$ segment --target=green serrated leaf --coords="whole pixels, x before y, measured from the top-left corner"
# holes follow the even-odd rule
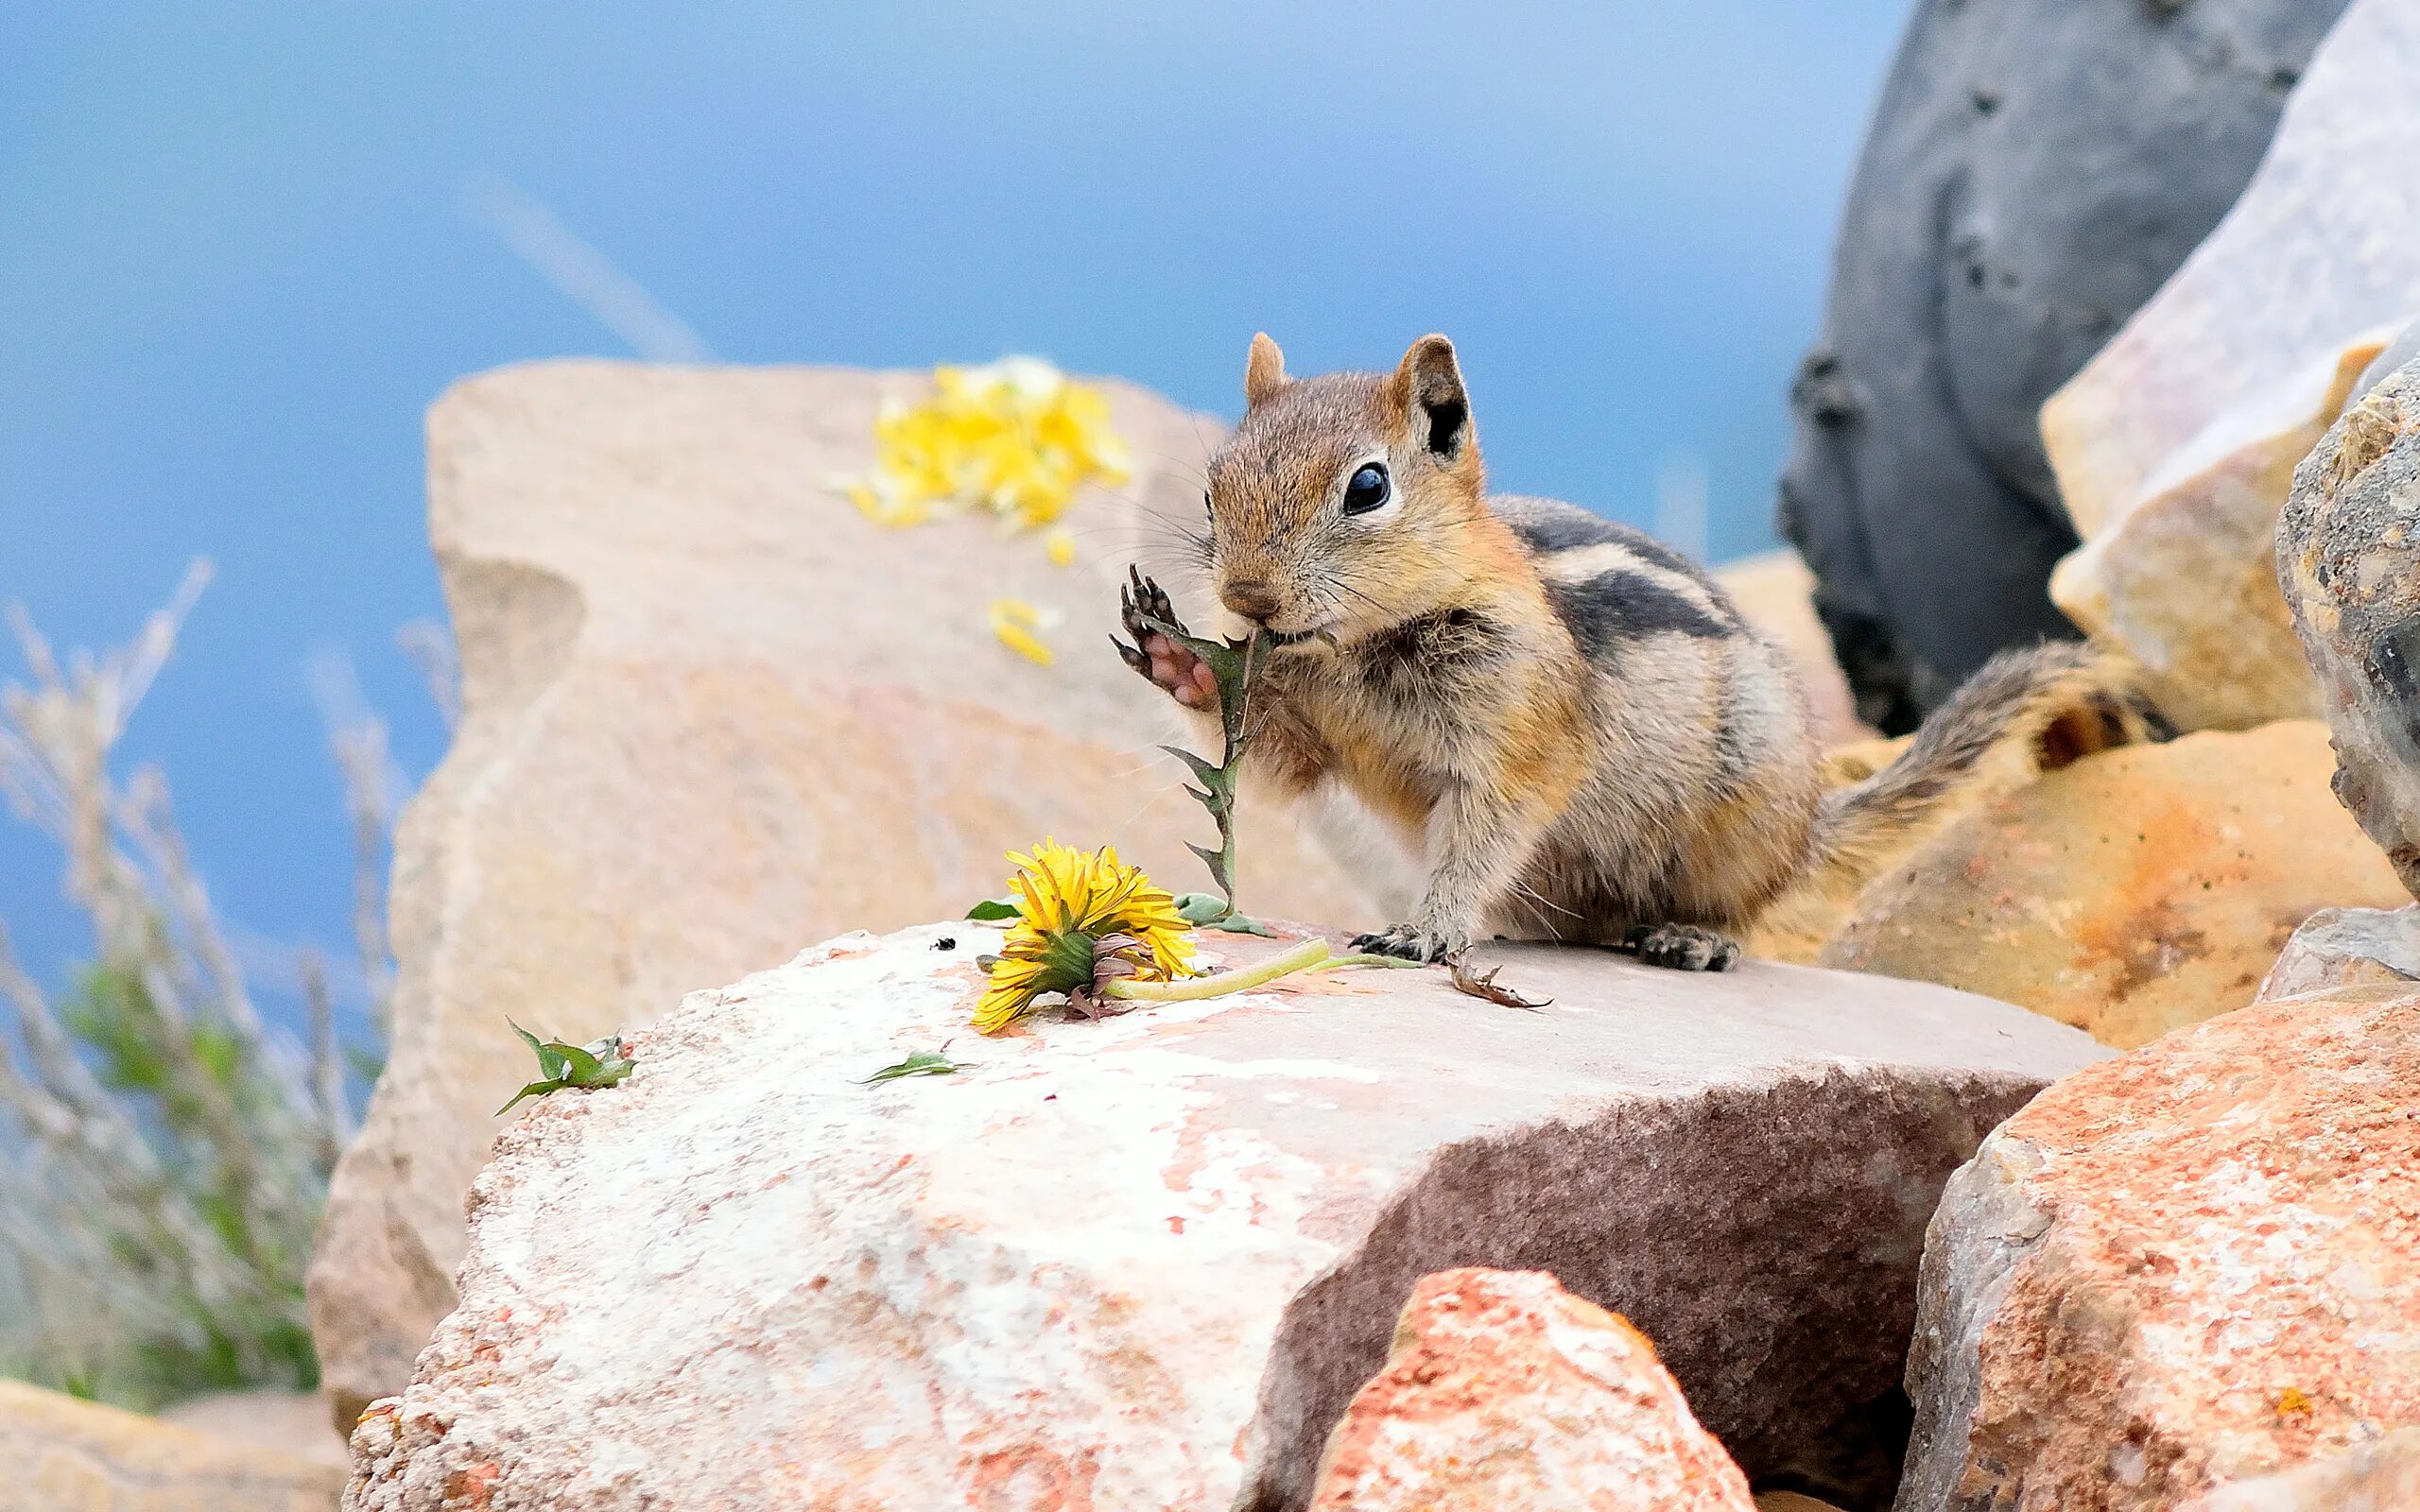
[[[1197,925],[1210,924],[1229,915],[1232,911],[1223,898],[1214,894],[1196,892],[1178,894],[1173,901],[1176,912],[1188,922]]]
[[[508,1018],[508,1023],[529,1046],[535,1054],[542,1073],[546,1079],[559,1081],[562,1076],[566,1063],[563,1057],[551,1041],[542,1041],[533,1034]]]
[[[563,1061],[563,1069],[555,1073],[557,1078],[568,1084],[585,1086],[601,1069],[601,1058],[585,1048],[553,1040],[548,1046]]]
[[[980,901],[968,910],[964,917],[970,921],[994,922],[1020,917],[1015,900],[1009,898],[997,898]]]
[[[1224,932],[1276,938],[1275,932],[1261,922],[1243,915],[1231,912],[1220,918],[1211,920],[1204,926]]]
[[[1173,746],[1161,746],[1160,749],[1183,762],[1197,780],[1206,783],[1215,778],[1221,770],[1219,766],[1181,747]]]
[[[509,1102],[499,1108],[493,1116],[501,1117],[527,1098],[542,1096],[561,1089],[565,1084],[559,1080],[550,1079],[527,1083]]]
[[[861,1081],[860,1086],[912,1076],[951,1074],[967,1068],[962,1064],[952,1061],[939,1052],[913,1052],[899,1062],[881,1068]]]

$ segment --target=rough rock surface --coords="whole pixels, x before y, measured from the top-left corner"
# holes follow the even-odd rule
[[[345,1472],[338,1468],[266,1451],[10,1381],[0,1382],[0,1512],[332,1512],[345,1485]]]
[[[1826,632],[1813,606],[1814,576],[1795,551],[1780,550],[1727,562],[1715,573],[1747,621],[1780,644],[1807,693],[1817,738],[1827,746],[1858,741],[1873,733],[1858,720],[1855,704]]]
[[[2302,464],[2278,525],[2274,571],[2316,678],[2340,760],[2334,786],[2341,800],[2389,856],[2409,890],[2420,897],[2420,362],[2415,359],[2387,377],[2334,425]]]
[[[1888,1500],[1920,1234],[1948,1171],[2041,1085],[2103,1054],[2081,1035],[2014,1007],[1927,986],[1754,963],[1727,975],[1685,977],[1586,950],[1501,948],[1503,980],[1553,1004],[1527,1011],[1456,994],[1439,971],[1339,973],[1090,1024],[1054,1015],[992,1040],[965,1029],[993,929],[959,924],[842,938],[684,1006],[636,1039],[637,1073],[615,1090],[544,1099],[507,1133],[476,1183],[459,1308],[439,1327],[406,1394],[374,1409],[354,1435],[354,1512],[436,1512],[452,1488],[480,1486],[495,1509],[656,1506],[1303,1508],[1322,1444],[1355,1392],[1383,1366],[1393,1323],[1420,1276],[1462,1265],[1546,1270],[1649,1333],[1703,1422],[1748,1471],[1870,1509]],[[874,1069],[942,1045],[967,1068],[946,1077],[859,1085]],[[1273,947],[1212,936],[1235,960]]]
[[[674,369],[580,361],[517,368],[463,382],[430,415],[431,531],[460,646],[465,713],[453,747],[399,828],[392,904],[400,982],[391,1057],[357,1141],[338,1168],[310,1285],[314,1329],[338,1421],[402,1385],[429,1330],[450,1306],[463,1244],[461,1199],[529,1062],[505,1018],[579,1042],[648,1019],[676,999],[846,928],[950,916],[1001,888],[1004,850],[1053,833],[1073,844],[1115,840],[1130,858],[1172,876],[1199,871],[1183,847],[1205,823],[1152,745],[1180,736],[1171,707],[1122,666],[1104,643],[1128,551],[1164,546],[1140,511],[1196,511],[1202,425],[1142,390],[1110,385],[1115,423],[1139,461],[1131,486],[1084,497],[1068,518],[1083,554],[1071,569],[1049,566],[1040,542],[972,519],[902,531],[875,528],[826,486],[829,474],[866,467],[879,398],[921,394],[925,378],[821,369]],[[1274,806],[1246,807],[1244,894],[1255,910],[1343,924],[1386,914]],[[983,606],[1018,596],[1057,616],[1055,665],[1033,665],[994,641]]]
[[[1564,1290],[1549,1273],[1460,1269],[1423,1278],[1406,1304],[1386,1366],[1356,1396],[1328,1440],[1312,1512],[1755,1512],[1745,1479],[1720,1444],[1702,1428],[1650,1342],[1621,1318]]]
[[[2333,908],[2316,911],[2296,930],[2259,988],[2258,1001],[2271,1001],[2349,986],[2389,985],[2420,980],[2420,906],[2407,905],[2399,909]]]
[[[2079,5],[2070,0],[1928,1],[1917,7],[1878,106],[1841,230],[1822,335],[1794,387],[1795,440],[1781,490],[1783,526],[1823,580],[1819,600],[1867,721],[1897,733],[1997,647],[2071,631],[2044,591],[2053,563],[2077,542],[2055,491],[2035,419],[2039,407],[2169,276],[2236,199],[2267,145],[2287,94],[2342,0],[2238,0]]]
[[[2014,1506],[2104,1512],[2175,1508],[2221,1484],[2284,1471],[2420,1422],[2420,990],[2372,987],[2246,1007],[2064,1079],[1999,1129],[1949,1184],[1928,1236],[1908,1386],[1918,1412],[1898,1512]]]
[[[2325,1459],[2273,1475],[2232,1484],[2192,1503],[2187,1512],[2410,1512],[2420,1507],[2420,1428],[2406,1428]]]
[[[2391,868],[2342,813],[2326,787],[2331,760],[2325,729],[2315,721],[2287,721],[2242,733],[2212,732],[2088,756],[1962,818],[1861,893],[1854,915],[1823,947],[1822,964],[1942,983],[2024,1005],[2122,1048],[2142,1044],[2171,1029],[2247,1004],[2296,927],[2325,905],[2391,905],[2404,897]]]
[[[2236,728],[2319,712],[2272,573],[2272,539],[2294,467],[2355,393],[2366,366],[2420,304],[2420,179],[2392,167],[2420,157],[2420,114],[2410,83],[2420,68],[2420,13],[2405,0],[2356,0],[2312,59],[2256,175],[2222,223],[2123,332],[2043,409],[2042,424],[2062,495],[2087,544],[2054,575],[2052,598],[2096,637],[2122,645],[2148,668],[2163,710],[2184,728]]]

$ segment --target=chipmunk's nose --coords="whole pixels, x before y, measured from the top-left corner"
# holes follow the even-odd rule
[[[1225,607],[1238,615],[1256,623],[1264,622],[1275,615],[1281,606],[1277,595],[1267,582],[1255,578],[1228,581],[1220,587],[1220,598]]]

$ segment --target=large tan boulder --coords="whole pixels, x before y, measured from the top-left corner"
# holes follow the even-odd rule
[[[1662,972],[1598,951],[1519,945],[1493,954],[1505,982],[1551,1004],[1526,1010],[1459,994],[1440,969],[1315,974],[1259,990],[1085,1023],[1058,1013],[988,1040],[966,1028],[995,929],[960,923],[844,937],[685,1005],[635,1040],[636,1073],[614,1090],[545,1097],[505,1135],[475,1185],[461,1295],[399,1398],[376,1405],[355,1435],[352,1512],[452,1512],[448,1487],[485,1486],[497,1506],[892,1509],[966,1506],[1301,1510],[1330,1432],[1385,1359],[1398,1314],[1421,1276],[1461,1266],[1544,1271],[1647,1332],[1700,1419],[1749,1473],[1868,1508],[1888,1498],[1921,1232],[1947,1173],[2043,1085],[2105,1054],[2082,1035],[2014,1007],[1928,986],[1756,963],[1720,976]],[[956,1074],[862,1085],[872,1071],[946,1044]],[[1249,961],[1272,946],[1214,936],[1204,945]]]
[[[1757,1512],[1738,1467],[1697,1420],[1649,1341],[1623,1319],[1564,1291],[1549,1273],[1459,1269],[1422,1278],[1405,1307],[1385,1366],[1357,1394],[1327,1441],[1311,1506],[1314,1512]]]
[[[2171,1029],[2247,1004],[2296,927],[2325,905],[2389,906],[2405,897],[2391,867],[2335,801],[2328,785],[2333,761],[2325,726],[2290,720],[2247,732],[2211,732],[2091,755],[1963,816],[1862,893],[1852,916],[1822,948],[1824,965],[1937,982],[2021,1004],[2121,1048],[2143,1044]]]
[[[0,1383],[0,1512],[332,1512],[346,1483],[342,1469],[216,1436],[11,1381]]]
[[[2032,1506],[2088,1512],[2168,1512],[2217,1488],[2339,1456],[2386,1434],[2420,1424],[2420,990],[2400,987],[2355,988],[2241,1008],[2066,1078],[2000,1127],[1950,1183],[1928,1232],[1908,1385],[1918,1413],[1897,1512]]]
[[[2061,496],[2086,544],[2061,563],[2050,583],[2053,601],[2095,637],[2122,646],[2147,666],[2161,708],[2184,728],[2246,728],[2272,719],[2315,715],[2319,706],[2268,566],[2274,522],[2295,465],[2344,405],[2359,374],[2420,304],[2420,179],[2396,167],[2420,157],[2420,112],[2410,84],[2420,69],[2420,13],[2404,0],[2355,0],[2310,60],[2258,171],[2230,213],[2162,289],[2082,371],[2045,404],[2041,423]]]
[[[498,1125],[493,1114],[532,1069],[506,1019],[579,1041],[646,1022],[686,990],[724,981],[839,930],[950,916],[1002,889],[1005,850],[1053,833],[1073,844],[1112,843],[1181,886],[1201,875],[1183,845],[1209,833],[1154,742],[1178,736],[1172,709],[1110,651],[1117,579],[1130,557],[1166,561],[1175,543],[1158,521],[1194,518],[1205,423],[1138,389],[1111,385],[1115,421],[1139,461],[1130,485],[1088,493],[1068,520],[1080,550],[1074,567],[1050,566],[1041,544],[972,518],[902,531],[871,525],[826,481],[869,464],[877,402],[922,392],[921,376],[820,369],[671,369],[576,361],[517,368],[461,383],[429,415],[431,535],[460,645],[465,712],[452,750],[399,826],[392,902],[399,978],[392,1053],[358,1139],[339,1164],[310,1282],[313,1328],[338,1418],[402,1386],[429,1330],[451,1306],[463,1246],[462,1199]],[[1385,915],[1291,819],[1264,805],[1247,811],[1241,898],[1253,911],[1375,926]],[[985,603],[1007,595],[1037,606],[1057,662],[1036,666],[997,643]]]

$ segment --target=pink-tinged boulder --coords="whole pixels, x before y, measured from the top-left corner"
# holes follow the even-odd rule
[[[400,1390],[430,1329],[453,1305],[465,1194],[530,1062],[506,1018],[582,1043],[842,929],[953,916],[1002,888],[1004,851],[1055,834],[1181,876],[1206,821],[1154,743],[1182,737],[1173,706],[1124,668],[1106,644],[1128,556],[1174,544],[1152,522],[1196,514],[1204,423],[1144,390],[1108,384],[1114,420],[1137,460],[1131,484],[1083,491],[1065,521],[1080,546],[1073,566],[1053,566],[1040,541],[972,517],[905,530],[876,528],[827,482],[871,466],[877,405],[925,392],[923,375],[799,369],[687,369],[564,361],[467,379],[429,415],[430,534],[459,643],[464,711],[452,748],[399,826],[392,896],[398,981],[391,1056],[358,1138],[338,1167],[309,1282],[313,1328],[337,1418],[347,1428],[371,1398]],[[1390,918],[1289,815],[1247,807],[1243,888],[1256,911],[1346,923]],[[998,643],[985,615],[995,597],[1034,604],[1057,660],[1038,666]]]
[[[2062,1080],[1996,1131],[1948,1186],[1927,1239],[1908,1386],[1918,1414],[1897,1512],[2042,1507],[2076,1512],[2176,1509],[2219,1487],[2338,1455],[2420,1419],[2420,989],[2375,986],[2247,1006]]]
[[[438,1328],[402,1397],[377,1405],[354,1435],[354,1512],[450,1512],[476,1486],[500,1508],[1081,1508],[1298,1511],[1309,1503],[1322,1447],[1357,1391],[1384,1366],[1395,1321],[1419,1277],[1460,1266],[1545,1271],[1648,1332],[1693,1407],[1748,1473],[1874,1509],[1894,1484],[1900,1381],[1924,1226],[1948,1173],[2038,1088],[2104,1054],[2080,1034],[2012,1006],[1929,986],[1757,963],[1714,977],[1658,971],[1600,952],[1521,946],[1490,953],[1506,982],[1551,1005],[1516,1009],[1457,993],[1442,971],[1347,971],[1092,1023],[1051,1015],[988,1040],[966,1028],[996,929],[960,923],[840,939],[683,1006],[635,1038],[636,1073],[614,1090],[547,1096],[510,1127],[475,1186],[459,1306]],[[863,1084],[876,1069],[945,1046],[956,1074]],[[1203,942],[1237,961],[1275,948],[1234,936]]]
[[[1702,1428],[1650,1342],[1624,1319],[1566,1292],[1549,1273],[1460,1269],[1423,1278],[1402,1314],[1386,1366],[1358,1392],[1328,1440],[1311,1508],[1318,1512],[1756,1512],[1744,1477],[1719,1443]]]
[[[2288,103],[2266,157],[2232,210],[2162,289],[2042,410],[2041,423],[2061,497],[2086,544],[2061,563],[2050,585],[2054,602],[2095,637],[2122,646],[2146,666],[2162,709],[2184,728],[2239,728],[2318,713],[2318,702],[2269,566],[2274,525],[2295,465],[2358,390],[2361,371],[2420,305],[2420,178],[2398,169],[2420,155],[2420,110],[2410,84],[2420,67],[2420,13],[2405,0],[2355,0],[2321,44]]]
[[[2420,904],[2394,909],[2330,908],[2313,913],[2294,933],[2260,986],[2258,1001],[2271,1001],[2353,986],[2386,985],[2420,981]]]

